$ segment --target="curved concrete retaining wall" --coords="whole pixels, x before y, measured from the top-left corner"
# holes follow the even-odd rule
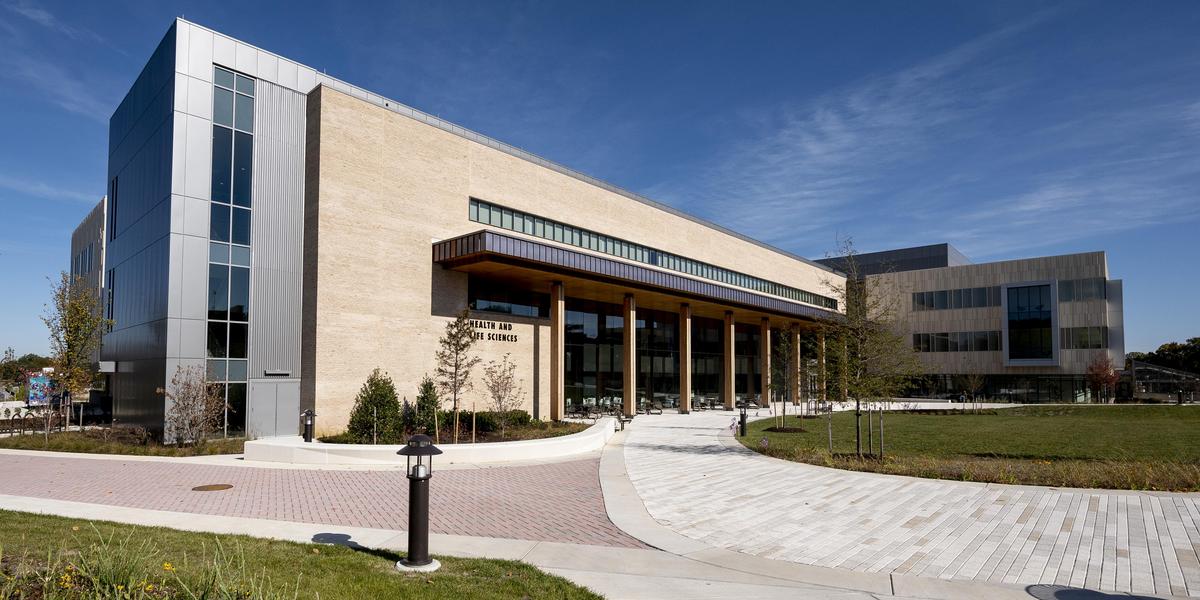
[[[598,450],[604,446],[614,433],[616,421],[611,416],[600,419],[587,430],[573,434],[551,438],[505,442],[466,444],[446,444],[438,446],[445,453],[435,458],[435,462],[460,463],[499,463],[513,461],[554,459]],[[258,439],[245,443],[244,460],[293,464],[365,465],[403,465],[404,459],[396,453],[403,445],[335,444],[315,442],[305,444],[300,436],[284,436]]]

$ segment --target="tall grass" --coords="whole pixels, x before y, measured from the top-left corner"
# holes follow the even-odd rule
[[[283,600],[298,598],[300,582],[277,583],[264,571],[254,571],[249,568],[241,547],[227,548],[215,536],[211,546],[201,545],[196,555],[167,556],[159,550],[150,538],[135,537],[136,529],[121,537],[114,531],[106,536],[93,526],[94,540],[76,544],[77,550],[49,550],[44,556],[27,553],[18,556],[8,555],[0,547],[0,599],[92,600],[109,599],[132,600],[167,599],[201,600],[218,599],[225,600],[246,599]]]

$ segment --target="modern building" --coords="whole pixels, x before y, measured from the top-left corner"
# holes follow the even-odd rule
[[[1121,280],[1110,280],[1105,253],[1097,252],[975,264],[947,243],[857,255],[857,269],[849,269],[844,258],[824,259],[823,264],[860,273],[882,292],[895,295],[897,320],[904,326],[929,375],[924,385],[912,391],[912,395],[951,398],[970,393],[973,386],[981,386],[977,393],[993,398],[1022,402],[1069,402],[1093,400],[1087,380],[1088,366],[1098,358],[1109,358],[1117,370],[1124,367],[1124,336]]]
[[[299,410],[316,409],[320,434],[344,429],[356,393],[373,368],[384,368],[411,399],[421,378],[434,371],[438,339],[454,316],[468,310],[478,333],[477,355],[486,362],[510,356],[529,392],[526,409],[539,419],[558,419],[576,404],[617,404],[627,414],[646,401],[680,408],[758,399],[769,388],[771,337],[809,332],[841,310],[832,290],[845,283],[837,271],[568,169],[182,19],[174,22],[110,120],[105,308],[116,324],[104,338],[103,360],[115,362],[111,388],[117,421],[161,432],[167,402],[163,391],[179,367],[202,366],[227,399],[226,430],[257,436],[295,433]],[[486,408],[480,384],[463,403]]]
[[[69,274],[72,280],[81,279],[88,290],[94,293],[100,310],[104,310],[105,300],[105,261],[107,214],[107,197],[103,196],[100,200],[74,230],[71,241]],[[99,348],[93,356],[94,361],[98,362],[100,358]]]

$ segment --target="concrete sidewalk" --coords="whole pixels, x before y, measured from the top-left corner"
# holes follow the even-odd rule
[[[733,597],[769,600],[810,599],[876,600],[892,596],[773,578],[731,567],[717,566],[654,549],[634,549],[495,538],[432,534],[430,542],[433,554],[466,557],[519,560],[587,587],[611,600],[643,600],[685,598],[701,600],[722,600]],[[0,509],[53,515],[82,519],[164,527],[189,531],[244,535],[299,542],[334,540],[340,544],[356,544],[371,548],[406,551],[407,541],[404,531],[306,523],[142,509],[7,495],[0,495]]]

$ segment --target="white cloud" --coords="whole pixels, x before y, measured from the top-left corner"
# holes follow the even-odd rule
[[[0,174],[0,188],[24,195],[53,200],[67,200],[92,204],[98,202],[102,194],[93,194],[66,189],[38,181],[32,181],[3,174]]]
[[[63,22],[49,11],[26,0],[18,0],[11,2],[4,3],[6,9],[40,25],[76,40],[87,40],[99,42],[105,42],[104,38],[98,34],[90,30],[73,26]]]

